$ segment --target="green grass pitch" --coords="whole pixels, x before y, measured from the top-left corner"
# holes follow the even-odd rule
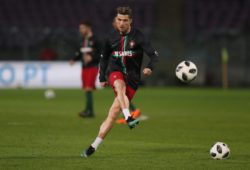
[[[77,112],[82,109],[84,97],[81,90],[55,90],[57,97],[52,100],[46,100],[43,95],[45,90],[0,90],[0,170],[42,170],[46,169],[61,170],[95,170],[100,169],[105,170],[140,169],[145,170],[150,169],[154,170],[163,169],[221,169],[229,170],[250,169],[250,89],[237,89],[225,91],[217,89],[173,88],[142,88],[137,92],[134,102],[150,118],[131,131],[127,126],[115,124],[111,132],[100,146],[96,153],[91,157],[86,159],[80,157],[80,153],[93,141],[97,134],[100,125],[107,113],[113,99],[113,93],[111,89],[96,91],[94,95],[96,115],[95,119],[82,119],[77,116]],[[228,144],[231,150],[231,155],[229,159],[220,161],[212,160],[209,155],[209,150],[212,144],[217,141],[222,141]]]

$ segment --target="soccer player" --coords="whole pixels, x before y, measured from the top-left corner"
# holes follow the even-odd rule
[[[132,99],[138,87],[138,83],[140,82],[140,78],[142,61],[144,52],[149,56],[150,60],[147,66],[143,70],[143,74],[147,76],[151,75],[153,70],[154,66],[158,60],[158,54],[151,46],[149,42],[139,30],[131,27],[132,19],[132,11],[130,7],[119,7],[115,10],[117,11],[116,18],[117,30],[112,31],[105,42],[103,51],[101,55],[100,68],[100,81],[103,86],[107,85],[106,72],[107,71],[109,79],[109,83],[113,88],[116,96],[110,109],[107,117],[102,124],[99,131],[98,135],[92,144],[82,154],[82,156],[88,157],[93,154],[111,129],[113,124],[121,109],[129,128],[133,129],[140,121],[132,118],[129,109],[129,103]]]
[[[95,83],[98,73],[98,67],[100,59],[101,47],[100,43],[96,36],[95,37],[93,33],[91,24],[88,22],[81,22],[79,26],[79,31],[81,35],[83,38],[80,49],[77,53],[76,51],[75,57],[71,60],[70,59],[70,64],[73,65],[77,60],[81,60],[82,64],[82,71],[81,75],[82,79],[82,87],[85,92],[86,100],[85,110],[81,111],[78,115],[84,118],[89,117],[94,117],[93,100],[92,92],[95,88]]]
[[[136,107],[131,101],[130,103],[129,110],[130,108],[132,118],[134,118],[134,119],[140,116],[141,112],[142,111],[138,108],[136,108]],[[127,124],[126,120],[122,117],[123,118],[120,118],[117,120],[116,121],[117,124],[125,124],[125,125]],[[116,31],[120,31],[117,29],[116,22],[116,18],[114,18],[112,24],[113,27]]]

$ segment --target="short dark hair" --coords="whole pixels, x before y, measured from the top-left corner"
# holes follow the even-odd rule
[[[131,19],[132,17],[132,9],[128,6],[119,6],[121,7],[117,7],[116,10],[117,14],[128,15]]]
[[[87,21],[82,21],[82,23],[81,21],[79,25],[84,25],[88,27],[92,28],[92,26],[91,22]]]

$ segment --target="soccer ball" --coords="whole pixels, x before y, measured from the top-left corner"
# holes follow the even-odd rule
[[[188,83],[195,79],[197,75],[198,71],[196,66],[193,62],[189,61],[182,61],[181,64],[180,62],[176,68],[176,75],[178,79],[185,83]]]
[[[47,99],[51,99],[55,98],[56,94],[55,94],[54,90],[50,89],[47,89],[44,93],[45,98]]]
[[[223,142],[216,142],[212,147],[210,150],[210,154],[213,159],[219,160],[228,158],[230,154],[230,150],[228,146],[228,145]]]

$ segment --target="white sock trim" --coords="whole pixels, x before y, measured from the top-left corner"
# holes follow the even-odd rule
[[[97,137],[93,143],[90,145],[93,147],[96,149],[97,149],[99,145],[100,145],[103,140],[102,138],[98,137]]]
[[[129,119],[127,118],[131,116],[130,113],[129,109],[125,108],[126,109],[122,109],[122,111],[126,120]]]

